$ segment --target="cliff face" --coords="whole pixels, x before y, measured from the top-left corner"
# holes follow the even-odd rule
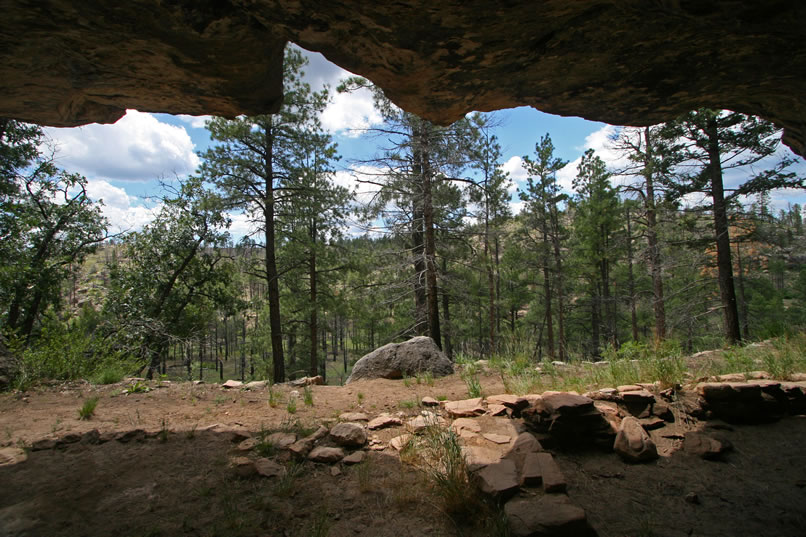
[[[471,110],[491,110],[528,104],[546,112],[622,124],[645,125],[667,120],[684,111],[701,106],[720,107],[760,115],[786,128],[785,142],[802,155],[806,150],[806,5],[796,0],[757,1],[753,0],[546,0],[538,2],[427,1],[367,2],[363,0],[132,0],[125,2],[50,0],[35,2],[7,0],[0,23],[0,115],[56,126],[115,121],[127,108],[175,113],[231,115],[273,112],[281,100],[282,49],[286,40],[322,53],[332,61],[379,84],[397,105],[439,123],[447,124]]]

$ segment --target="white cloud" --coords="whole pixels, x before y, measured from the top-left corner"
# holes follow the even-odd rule
[[[189,124],[193,128],[205,128],[206,122],[213,117],[208,115],[200,116],[193,116],[181,114],[176,116],[179,119],[185,123]]]
[[[87,194],[93,201],[103,201],[102,214],[109,220],[111,233],[139,230],[145,225],[152,221],[160,208],[159,204],[154,207],[145,206],[138,198],[128,195],[124,189],[114,186],[104,180],[88,180],[87,187]]]
[[[185,128],[162,123],[150,114],[129,110],[123,118],[113,125],[93,124],[76,128],[47,128],[46,132],[56,144],[58,165],[66,170],[78,172],[90,178],[102,178],[124,180],[151,180],[161,177],[174,175],[183,176],[193,172],[200,162],[194,151],[194,145]]]
[[[624,156],[619,154],[613,147],[610,138],[617,132],[619,127],[610,125],[606,125],[601,128],[593,132],[586,136],[583,146],[576,148],[583,153],[589,149],[593,149],[596,155],[600,157],[605,163],[609,170],[615,170],[626,167],[628,160]],[[562,190],[569,194],[573,192],[573,181],[578,172],[578,167],[581,161],[582,155],[569,163],[557,173],[558,182]],[[625,179],[621,177],[613,177],[613,183],[621,183]]]
[[[382,123],[383,119],[380,113],[375,109],[371,93],[366,87],[349,93],[336,93],[321,115],[322,126],[331,132],[345,135],[349,137],[358,137],[369,128]]]

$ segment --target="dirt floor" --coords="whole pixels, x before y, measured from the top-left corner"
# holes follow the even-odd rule
[[[226,390],[214,384],[169,383],[145,393],[123,394],[129,383],[108,386],[56,385],[18,394],[0,394],[0,445],[26,448],[28,460],[0,466],[0,536],[325,536],[428,536],[494,535],[490,521],[455,521],[442,512],[430,486],[419,471],[401,462],[395,450],[368,451],[368,461],[353,467],[289,462],[286,478],[238,478],[229,466],[234,447],[232,431],[258,432],[286,428],[310,428],[321,422],[335,421],[340,413],[359,410],[373,417],[383,412],[415,415],[422,397],[466,399],[468,390],[458,374],[419,385],[415,379],[361,381],[344,387],[312,386],[313,406],[305,405],[301,387],[295,410],[288,405],[293,387],[275,387],[272,398],[266,388],[254,391]],[[600,536],[806,536],[806,418],[794,417],[769,425],[731,426],[720,430],[736,447],[723,462],[707,461],[678,452],[680,431],[705,427],[704,423],[686,422],[654,432],[663,456],[653,464],[629,465],[610,452],[554,453],[568,480],[568,497],[583,509]],[[95,429],[104,440],[125,431],[144,430],[127,442],[73,443],[59,449],[30,450],[45,438],[59,439]],[[100,397],[93,418],[79,421],[79,409],[88,397]],[[504,393],[499,377],[481,376],[484,394]]]

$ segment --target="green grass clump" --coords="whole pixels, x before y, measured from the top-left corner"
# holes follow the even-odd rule
[[[314,406],[313,395],[313,389],[309,386],[305,386],[303,393],[303,399],[305,406]]]
[[[82,406],[78,411],[80,421],[81,420],[87,420],[91,419],[94,414],[96,408],[99,401],[99,397],[95,396],[89,398],[85,400]]]
[[[464,370],[461,376],[467,387],[468,398],[473,398],[482,397],[483,392],[481,384],[479,380],[478,374],[474,373],[469,373]]]
[[[295,397],[290,397],[286,405],[286,409],[289,414],[293,414],[296,412],[297,408],[297,402]]]

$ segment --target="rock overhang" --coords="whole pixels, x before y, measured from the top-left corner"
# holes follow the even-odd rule
[[[448,124],[472,110],[486,111],[528,104],[547,113],[578,116],[614,124],[650,125],[700,106],[727,108],[764,117],[785,128],[785,142],[800,155],[806,151],[806,42],[801,38],[806,24],[806,6],[797,1],[705,0],[598,0],[523,2],[468,2],[407,0],[391,3],[262,0],[242,1],[136,0],[117,4],[52,0],[33,3],[18,0],[6,3],[0,27],[0,115],[57,127],[115,121],[130,107],[144,111],[231,116],[275,112],[282,99],[282,55],[287,40],[321,53],[335,63],[378,84],[397,105],[437,123]]]

